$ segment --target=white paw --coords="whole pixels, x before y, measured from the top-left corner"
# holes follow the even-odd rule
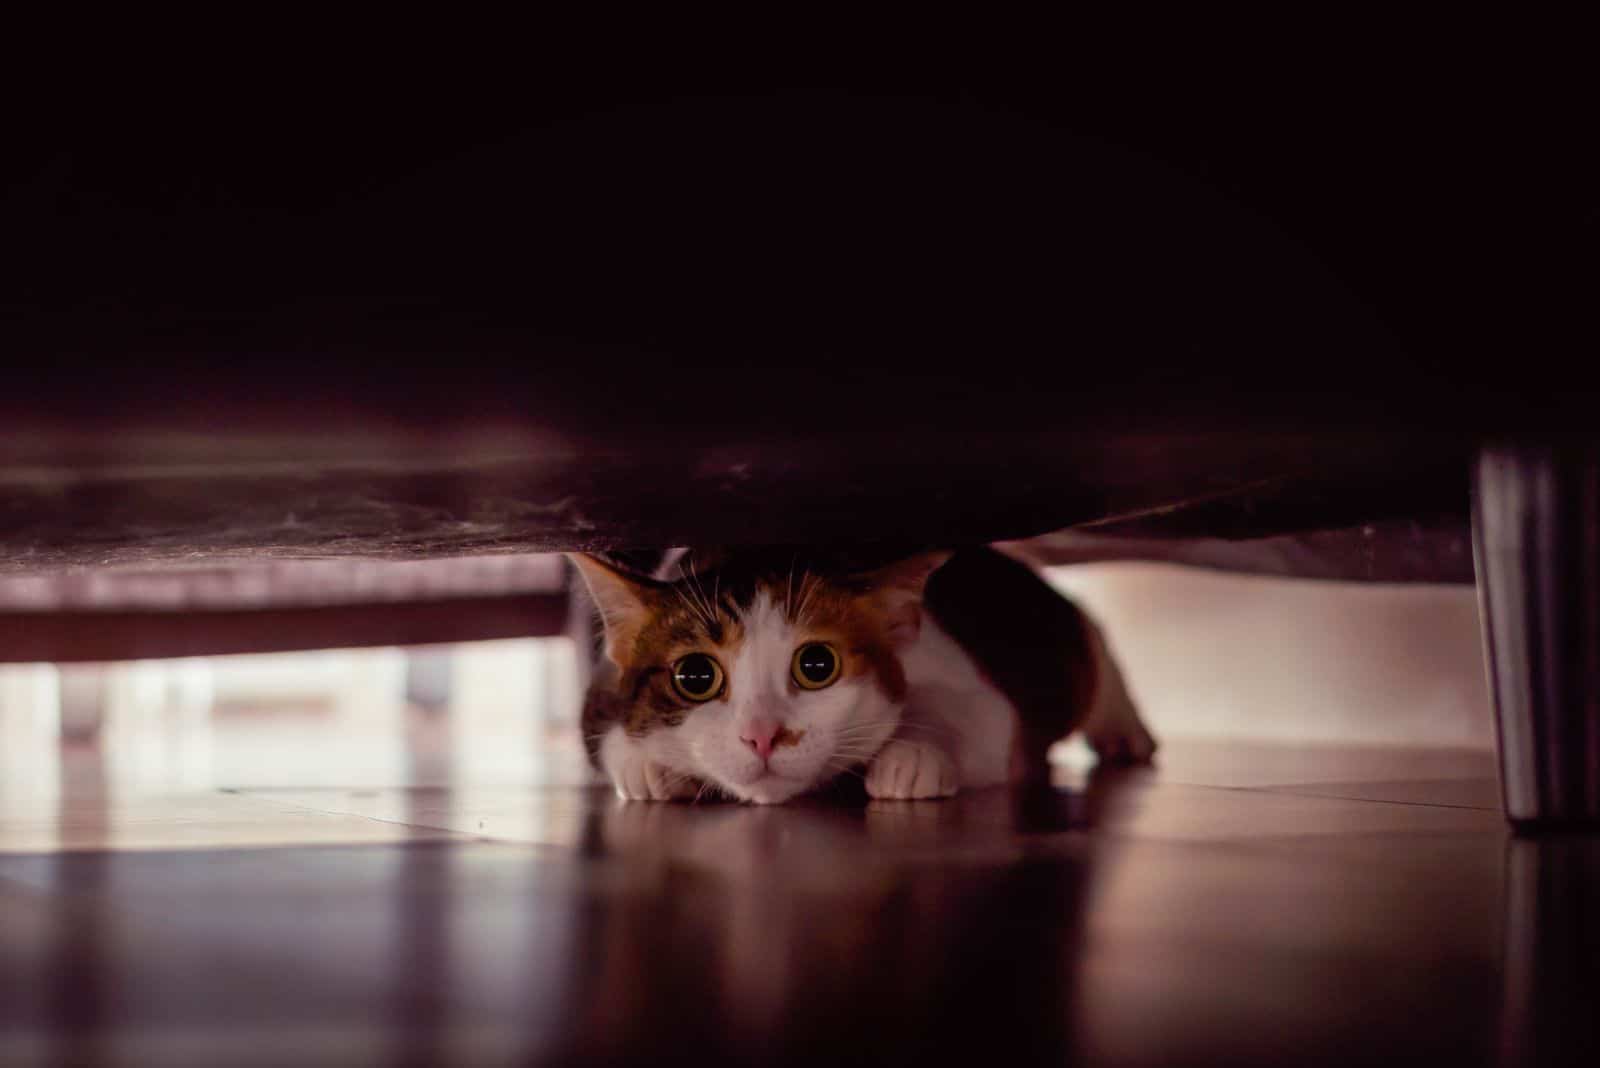
[[[865,787],[870,797],[882,799],[917,799],[953,796],[957,791],[959,782],[955,763],[944,753],[933,745],[914,743],[896,739],[889,742],[871,762],[866,772]]]
[[[693,798],[699,790],[699,783],[688,776],[676,772],[657,762],[642,756],[632,755],[614,763],[610,770],[614,787],[619,798],[630,801],[664,801]]]

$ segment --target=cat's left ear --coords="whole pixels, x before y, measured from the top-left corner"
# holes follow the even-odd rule
[[[570,552],[565,554],[582,575],[601,617],[605,631],[607,656],[620,666],[630,654],[640,633],[651,614],[656,585],[652,580],[630,575],[587,553]]]
[[[866,576],[868,587],[866,595],[884,623],[891,644],[900,648],[915,641],[920,633],[925,589],[929,577],[953,555],[950,551],[932,551],[911,556],[879,569]]]

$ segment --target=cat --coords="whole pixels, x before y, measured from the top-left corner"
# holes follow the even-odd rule
[[[584,578],[602,622],[604,649],[584,703],[583,728],[590,759],[625,801],[726,798],[759,804],[781,803],[819,789],[841,776],[859,775],[870,798],[911,800],[950,797],[960,789],[1047,778],[1046,749],[1076,728],[1105,761],[1148,761],[1157,745],[1141,720],[1099,627],[1026,565],[986,548],[913,552],[885,560],[870,553],[793,549],[674,551],[649,575],[620,555],[567,554]]]

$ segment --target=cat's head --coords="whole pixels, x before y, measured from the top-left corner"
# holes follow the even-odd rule
[[[774,804],[801,794],[870,759],[896,729],[908,688],[900,654],[919,637],[925,583],[948,553],[924,553],[864,572],[828,566],[795,554],[731,557],[709,572],[696,569],[692,554],[668,581],[630,575],[592,556],[572,554],[590,589],[604,624],[607,667],[599,682],[610,705],[608,724],[617,724],[661,766],[743,800]]]

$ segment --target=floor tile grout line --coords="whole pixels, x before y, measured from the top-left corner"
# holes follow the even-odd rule
[[[226,789],[221,792],[248,797],[254,800],[273,803],[301,811],[322,815],[348,817],[418,831],[447,835],[455,839],[473,842],[497,842],[501,840],[452,829],[438,827],[344,810],[322,808],[297,802],[280,799],[273,800],[239,789]]]
[[[1194,783],[1168,783],[1192,788],[1251,793],[1264,793],[1279,796],[1303,797],[1316,799],[1429,808],[1439,808],[1468,811],[1497,812],[1498,807],[1374,798],[1368,798],[1318,792],[1309,792],[1304,788],[1280,786],[1259,786],[1247,787]],[[1449,780],[1422,780],[1427,781],[1453,781]]]
[[[1437,808],[1461,811],[1488,812],[1497,812],[1498,808],[1494,806],[1473,805],[1435,802],[1411,801],[1395,799],[1357,798],[1344,795],[1317,793],[1308,793],[1283,789],[1269,789],[1262,792],[1288,796],[1333,800],[1340,800],[1409,807]]]

